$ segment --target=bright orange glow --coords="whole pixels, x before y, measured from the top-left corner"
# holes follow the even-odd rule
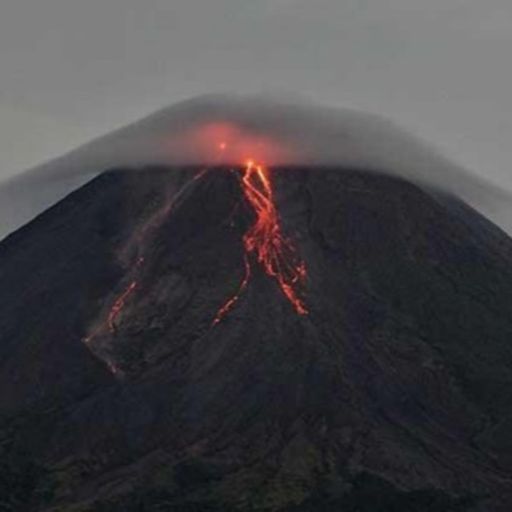
[[[250,275],[249,255],[253,254],[269,276],[276,280],[283,293],[293,306],[298,314],[305,315],[308,311],[303,301],[300,297],[300,290],[306,278],[306,267],[304,262],[299,258],[291,241],[282,235],[278,213],[274,202],[273,191],[268,170],[265,166],[256,164],[254,160],[248,159],[241,178],[242,189],[246,200],[253,210],[256,216],[256,221],[245,234],[243,240],[245,251],[245,261],[246,269],[245,276],[237,293],[226,302],[219,310],[213,322],[215,326],[231,309],[247,286]]]
[[[171,163],[176,161],[181,164],[215,166],[224,165],[237,165],[244,160],[247,155],[251,155],[255,160],[265,162],[269,165],[282,165],[297,161],[296,151],[287,141],[283,140],[278,141],[259,131],[227,121],[218,120],[193,125],[180,131],[170,133],[164,140],[162,150]]]
[[[306,278],[306,266],[299,256],[290,240],[283,236],[281,228],[268,168],[257,163],[257,159],[247,159],[240,175],[240,183],[244,198],[255,214],[255,221],[243,236],[244,256],[244,275],[236,293],[228,299],[218,311],[211,325],[216,325],[231,311],[247,288],[252,274],[251,264],[255,262],[261,264],[266,274],[275,280],[284,295],[299,315],[306,315],[308,311],[301,297],[301,290]],[[92,352],[98,354],[95,341],[96,337],[105,335],[118,336],[119,317],[134,294],[140,292],[140,272],[145,260],[137,249],[139,256],[132,264],[129,273],[131,280],[115,298],[107,304],[96,324],[82,340]],[[174,195],[173,200],[160,210],[133,236],[134,242],[130,241],[129,248],[133,250],[133,243],[139,249],[145,248],[147,232],[156,228],[174,209],[175,202],[192,183],[202,178],[208,169],[202,169]],[[107,365],[112,373],[121,375],[122,371],[111,361],[99,356]],[[219,142],[219,150],[224,143],[226,148],[230,148],[227,143]]]

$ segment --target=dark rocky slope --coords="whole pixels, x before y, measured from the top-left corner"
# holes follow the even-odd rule
[[[243,234],[253,219],[243,199],[236,174],[214,168],[194,182],[192,169],[154,169],[143,172],[108,172],[91,182],[0,243],[0,502],[4,510],[185,511],[308,511],[329,510],[385,512],[508,511],[512,510],[512,241],[478,214],[456,200],[422,190],[404,181],[376,174],[326,169],[282,169],[273,171],[282,223],[308,265],[306,300],[310,313],[299,317],[271,279],[257,271],[235,308],[213,329],[211,323],[219,307],[235,292],[243,276]],[[127,297],[111,332],[105,324],[109,309],[133,280],[138,287]],[[182,184],[189,183],[169,211],[170,199]]]

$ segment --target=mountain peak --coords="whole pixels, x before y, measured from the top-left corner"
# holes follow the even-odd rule
[[[0,184],[0,236],[14,230],[105,169],[136,169],[150,166],[217,165],[224,164],[239,165],[249,157],[262,161],[268,166],[339,166],[356,170],[370,170],[404,178],[426,188],[443,190],[462,199],[492,219],[505,229],[509,229],[512,218],[509,193],[486,182],[443,157],[436,150],[387,119],[374,114],[316,104],[303,98],[272,95],[251,96],[219,94],[190,99],[160,110],[142,119],[96,139],[64,155]],[[226,143],[224,154],[219,156],[219,146]]]

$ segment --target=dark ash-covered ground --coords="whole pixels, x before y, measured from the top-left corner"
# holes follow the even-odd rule
[[[220,305],[236,291],[244,272],[242,236],[253,219],[244,203],[236,174],[214,168],[186,188],[168,212],[169,201],[197,169],[153,169],[142,172],[111,171],[97,178],[0,243],[0,508],[7,510],[102,511],[247,511],[442,512],[455,511],[510,512],[512,498],[512,240],[463,203],[392,177],[344,169],[273,169],[272,173],[284,230],[293,239],[309,270],[305,297],[310,314],[299,317],[273,281],[260,271],[229,315],[212,330],[211,323]],[[139,285],[118,316],[114,333],[102,327],[112,303],[134,278]]]

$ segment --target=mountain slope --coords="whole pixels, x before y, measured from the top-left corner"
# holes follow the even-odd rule
[[[331,168],[284,168],[271,170],[282,227],[307,265],[305,300],[310,314],[299,316],[274,281],[255,263],[249,284],[221,323],[211,326],[220,307],[238,290],[244,276],[244,234],[255,219],[241,190],[239,173],[219,168],[198,175],[198,168],[152,169],[140,172],[111,171],[98,177],[0,244],[0,400],[2,448],[6,462],[2,498],[29,509],[78,510],[332,510],[433,511],[462,510],[505,511],[512,505],[512,447],[508,434],[512,421],[512,240],[461,202],[436,192],[428,193],[398,178]],[[29,473],[35,475],[19,494],[13,483]]]

